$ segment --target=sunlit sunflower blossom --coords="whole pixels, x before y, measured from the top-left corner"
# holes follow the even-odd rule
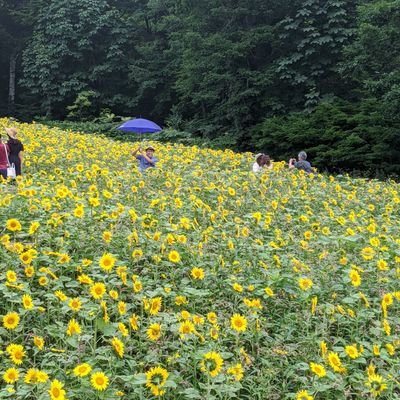
[[[326,371],[323,365],[321,364],[319,364],[312,362],[310,364],[310,370],[316,375],[320,378],[326,376]]]
[[[18,365],[22,364],[25,354],[24,347],[21,345],[15,344],[11,344],[7,346],[6,350],[9,355],[11,360],[14,364]]]
[[[94,389],[98,391],[102,391],[106,390],[109,384],[109,378],[102,372],[96,372],[91,375],[91,384]]]
[[[364,260],[370,260],[374,257],[376,253],[374,249],[370,247],[366,247],[361,250],[361,255]]]
[[[221,371],[224,363],[224,361],[220,354],[217,352],[212,351],[205,354],[204,353],[203,359],[200,364],[201,370],[203,372],[213,377],[217,376]]]
[[[348,356],[349,357],[353,359],[354,359],[358,358],[360,354],[359,353],[357,347],[354,345],[349,345],[345,347],[345,351]]]
[[[26,373],[25,375],[24,382],[28,384],[46,383],[48,379],[48,375],[46,372],[39,370],[35,368],[30,368]]]
[[[191,275],[193,279],[198,280],[203,280],[205,276],[204,270],[202,268],[194,267],[191,271]]]
[[[15,368],[8,368],[3,374],[2,379],[8,384],[12,384],[18,381],[19,377],[19,371]]]
[[[6,223],[6,228],[11,231],[13,232],[20,231],[22,228],[21,223],[16,219],[8,219]]]
[[[147,380],[146,385],[151,391],[154,396],[162,396],[165,392],[164,386],[168,378],[169,374],[167,370],[161,367],[154,367],[146,372],[146,378]]]
[[[79,298],[71,298],[68,304],[69,308],[75,312],[79,312],[82,306],[82,303]]]
[[[84,377],[88,375],[91,371],[92,369],[90,365],[86,363],[84,363],[76,366],[73,371],[74,375],[78,377]]]
[[[168,260],[174,263],[179,263],[181,259],[179,252],[178,252],[174,250],[168,254]]]
[[[51,383],[50,390],[49,388],[48,392],[50,395],[51,400],[66,400],[66,391],[63,389],[64,385],[63,383],[56,379],[54,379]]]
[[[122,341],[115,337],[114,336],[111,342],[114,349],[117,354],[120,358],[123,358],[124,354],[124,345]]]
[[[106,292],[106,288],[104,284],[100,282],[98,282],[91,286],[90,291],[91,294],[94,299],[101,299],[104,295]]]
[[[346,371],[345,370],[342,366],[341,361],[338,354],[335,352],[329,352],[328,355],[328,361],[333,370],[336,372],[342,373]]]
[[[372,395],[375,397],[379,396],[383,391],[387,389],[387,384],[386,384],[384,379],[381,375],[374,373],[369,375],[366,385],[369,389]]]
[[[14,312],[10,312],[3,316],[3,324],[4,328],[9,329],[7,330],[12,330],[16,329],[19,324],[20,318],[18,313]]]
[[[161,325],[157,323],[152,323],[147,330],[147,335],[149,339],[153,341],[157,341],[161,336]]]
[[[116,260],[116,258],[112,256],[113,255],[109,253],[105,253],[101,258],[99,262],[100,267],[105,271],[108,272],[110,272],[113,268],[115,264]]]
[[[307,278],[300,278],[298,281],[299,286],[303,291],[307,291],[312,287],[313,283],[311,279]]]
[[[247,319],[243,316],[239,314],[234,314],[231,318],[231,328],[234,330],[238,332],[245,332],[247,328]]]
[[[152,299],[151,300],[150,302],[149,313],[154,316],[157,315],[161,308],[162,304],[162,298],[160,297],[156,297]]]
[[[296,393],[296,400],[313,400],[314,398],[313,396],[309,394],[306,390],[302,390]]]
[[[22,303],[25,310],[29,310],[33,309],[34,306],[31,295],[25,294],[22,298]]]
[[[75,319],[71,319],[69,322],[66,333],[67,333],[68,336],[76,335],[80,335],[81,333],[81,328],[79,324]]]
[[[357,270],[353,269],[351,269],[349,273],[349,276],[351,280],[351,284],[356,287],[360,286],[361,282],[361,278],[359,273]]]
[[[236,364],[232,366],[233,367],[228,368],[227,373],[228,375],[232,375],[236,381],[240,381],[243,377],[244,375],[244,371],[243,366],[239,363]]]
[[[183,338],[187,337],[184,335],[189,335],[195,332],[196,332],[196,330],[194,324],[190,321],[183,321],[179,326],[179,333],[181,334],[181,338],[185,339]]]

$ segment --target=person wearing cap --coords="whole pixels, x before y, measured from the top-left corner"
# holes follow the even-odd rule
[[[10,151],[9,156],[9,160],[10,164],[14,164],[17,176],[21,175],[22,171],[23,153],[24,147],[21,141],[17,139],[17,133],[18,133],[16,128],[4,128],[9,138],[7,143]]]
[[[255,160],[255,161],[252,168],[253,172],[257,173],[263,171],[265,168],[272,169],[272,163],[270,158],[269,155],[263,154],[264,153],[260,153],[256,155]]]
[[[139,154],[137,153],[142,153],[142,149],[139,145],[139,148],[132,152],[132,156],[136,157],[137,160],[139,160],[139,168],[141,172],[143,172],[147,169],[153,167],[155,167],[156,163],[158,160],[154,156],[155,149],[151,146],[147,146],[144,154]]]

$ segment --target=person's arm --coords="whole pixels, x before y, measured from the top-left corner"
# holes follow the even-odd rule
[[[142,150],[140,146],[130,154],[134,157],[136,157],[136,156],[139,151],[140,154]]]
[[[150,163],[154,166],[156,162],[156,159],[151,159],[145,154],[141,155]]]

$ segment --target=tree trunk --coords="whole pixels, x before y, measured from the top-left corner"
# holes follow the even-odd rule
[[[10,57],[9,72],[9,86],[8,107],[8,111],[10,115],[14,115],[15,109],[15,104],[16,82],[16,66],[17,56],[18,56],[17,52],[13,52]]]

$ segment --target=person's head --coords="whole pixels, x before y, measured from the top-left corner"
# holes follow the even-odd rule
[[[145,149],[146,155],[150,158],[152,158],[154,154],[155,150],[154,147],[150,146],[149,146]]]
[[[256,163],[260,166],[264,165],[263,162],[264,161],[263,158],[265,155],[262,153],[260,153],[256,155],[255,159]]]
[[[268,167],[271,163],[271,159],[269,155],[265,154],[263,154],[262,161],[262,165],[267,165]]]
[[[298,155],[299,162],[300,161],[305,160],[307,159],[307,155],[305,151],[300,151]]]
[[[5,130],[8,136],[12,139],[16,139],[17,135],[17,129],[12,127],[10,128],[5,128]]]

